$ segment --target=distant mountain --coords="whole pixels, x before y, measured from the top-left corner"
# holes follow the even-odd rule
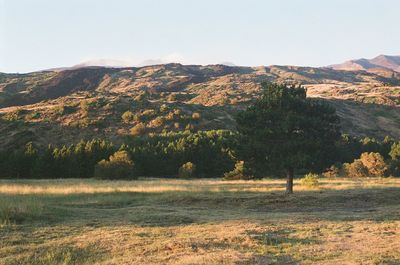
[[[393,71],[400,72],[400,56],[380,55],[372,59],[363,59],[365,58],[360,59],[352,60],[345,62],[341,64],[336,64],[327,67],[337,70],[346,70],[351,71],[364,70],[368,71],[372,69],[376,69],[379,68]]]
[[[133,65],[132,64],[126,61],[121,60],[107,59],[96,59],[92,60],[84,61],[78,64],[68,67],[59,67],[47,69],[44,71],[54,71],[58,72],[66,70],[72,70],[81,68],[94,67],[115,68],[131,67]]]

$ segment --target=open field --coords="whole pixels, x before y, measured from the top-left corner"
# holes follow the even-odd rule
[[[295,195],[284,196],[284,180],[240,181],[151,179],[133,181],[103,181],[78,179],[70,180],[0,180],[0,264],[400,264],[400,179],[385,179],[322,179],[319,188],[307,188],[295,181]]]

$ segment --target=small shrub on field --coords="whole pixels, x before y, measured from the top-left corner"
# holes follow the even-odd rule
[[[244,161],[239,161],[235,164],[235,168],[232,171],[228,172],[225,173],[223,179],[226,180],[247,180],[255,178],[250,174],[249,174],[248,170],[246,170]]]
[[[146,127],[144,123],[139,123],[137,124],[133,127],[130,129],[130,134],[133,136],[138,136],[143,135],[146,131]]]
[[[179,116],[182,115],[182,110],[180,109],[174,109],[173,112],[174,114]]]
[[[95,166],[95,170],[94,174],[95,178],[104,179],[135,179],[134,172],[133,173],[134,168],[134,164],[126,151],[118,151],[114,153],[114,154],[110,156],[108,160],[102,160]]]
[[[167,111],[168,111],[168,106],[166,104],[162,104],[159,109],[160,112],[163,113]]]
[[[301,183],[303,186],[312,187],[317,187],[319,185],[318,178],[319,176],[317,174],[309,173],[305,175],[303,179],[301,179]]]
[[[339,167],[335,165],[332,165],[331,167],[326,170],[323,174],[324,177],[335,178],[335,177],[339,177],[341,172],[340,171]]]
[[[134,113],[131,112],[131,111],[127,111],[123,113],[121,117],[124,123],[128,123],[127,124],[133,121],[134,121],[135,117]]]
[[[199,121],[201,118],[201,114],[197,112],[194,112],[192,115],[192,120],[197,121]]]
[[[153,128],[157,128],[162,126],[165,122],[165,118],[160,116],[150,121],[149,126],[149,127]]]
[[[179,178],[194,178],[196,173],[196,166],[192,162],[188,162],[184,164],[179,168],[178,175]]]

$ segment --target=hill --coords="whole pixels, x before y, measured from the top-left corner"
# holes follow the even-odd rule
[[[150,66],[122,68],[86,67],[64,70],[46,71],[23,74],[10,74],[0,73],[0,120],[0,148],[10,148],[17,144],[33,141],[44,144],[51,143],[68,143],[94,137],[107,138],[117,142],[131,134],[130,129],[140,124],[143,128],[138,133],[156,133],[164,131],[220,129],[235,129],[234,113],[244,108],[260,93],[260,83],[264,80],[300,84],[308,88],[308,96],[327,101],[335,106],[342,120],[343,131],[349,134],[382,138],[387,135],[400,139],[400,110],[400,74],[393,71],[384,70],[368,71],[343,71],[327,68],[319,68],[288,66],[246,67],[219,65],[200,66],[196,65],[167,64]]]
[[[328,67],[338,70],[352,70],[350,71],[359,70],[364,70],[377,69],[381,68],[387,70],[396,72],[400,72],[400,56],[380,55],[372,59],[363,59],[365,58],[360,59],[352,60],[345,62],[341,64],[335,64]]]

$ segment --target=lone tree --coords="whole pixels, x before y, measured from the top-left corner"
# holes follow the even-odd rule
[[[277,174],[286,173],[287,180],[286,193],[293,193],[293,178],[295,170],[299,169],[316,170],[329,165],[331,156],[335,149],[335,142],[340,138],[339,119],[334,108],[327,104],[317,100],[306,98],[306,90],[300,86],[292,86],[265,82],[262,83],[263,95],[252,105],[237,115],[237,125],[241,138],[241,148],[239,152],[255,176],[260,177],[265,176],[266,172]]]

